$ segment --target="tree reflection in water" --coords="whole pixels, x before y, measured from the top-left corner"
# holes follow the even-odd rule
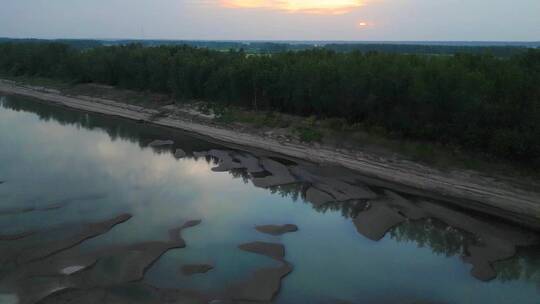
[[[397,194],[392,194],[396,198],[407,202],[405,207],[393,205],[392,207],[403,219],[383,233],[392,239],[399,242],[415,242],[419,248],[428,248],[435,254],[447,257],[457,256],[476,267],[473,271],[474,276],[482,280],[492,280],[497,274],[500,281],[517,280],[526,280],[540,282],[540,259],[538,250],[527,246],[538,242],[535,234],[504,224],[499,224],[495,219],[476,217],[454,209],[441,203],[418,197],[407,196],[407,199]],[[333,212],[340,212],[342,216],[353,221],[358,218],[361,213],[370,209],[372,205],[384,203],[387,190],[372,188],[380,197],[374,200],[360,199],[353,199],[345,201],[336,201],[319,204],[310,202],[306,194],[311,184],[299,180],[298,183],[271,186],[266,189],[274,194],[296,201],[300,200],[311,205],[313,209],[320,213]],[[239,167],[228,171],[233,177],[242,179],[244,183],[248,183],[255,177]],[[411,207],[420,209],[412,212],[414,218],[408,218],[406,212],[411,212]],[[217,164],[220,160],[214,160]],[[369,234],[365,236],[371,238]]]
[[[495,268],[498,274],[497,279],[503,282],[521,280],[525,280],[535,282],[540,290],[540,248],[536,247],[537,248],[529,248],[520,250],[514,258],[496,263]]]

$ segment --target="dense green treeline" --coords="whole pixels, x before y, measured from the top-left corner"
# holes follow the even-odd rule
[[[459,146],[519,161],[540,161],[540,51],[533,50],[506,58],[485,54],[457,54],[453,56],[431,56],[356,52],[340,53],[324,50],[310,50],[295,52],[284,52],[271,55],[248,55],[241,51],[220,52],[183,46],[144,47],[140,45],[117,46],[78,50],[62,44],[34,44],[0,44],[0,71],[15,76],[39,76],[81,82],[94,82],[138,90],[148,90],[167,93],[179,100],[205,100],[224,105],[233,105],[263,110],[271,110],[307,116],[336,117],[396,137],[418,139]]]
[[[350,52],[354,51],[367,52],[378,52],[402,54],[413,54],[436,55],[450,55],[458,53],[477,54],[492,54],[499,57],[507,57],[526,52],[527,47],[519,46],[489,46],[449,45],[433,45],[411,44],[396,44],[392,43],[370,44],[353,44],[343,43],[341,44],[328,44],[324,46],[324,49],[340,52]]]
[[[33,43],[37,44],[50,43],[60,43],[69,45],[71,47],[78,49],[86,49],[104,46],[104,41],[97,40],[81,39],[61,39],[49,40],[45,39],[23,38],[16,39],[14,38],[0,38],[0,43],[29,43],[27,44]]]

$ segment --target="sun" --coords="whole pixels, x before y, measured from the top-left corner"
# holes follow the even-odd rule
[[[221,5],[230,8],[242,8],[279,10],[291,13],[320,14],[338,15],[347,13],[363,5],[364,0],[220,0]]]
[[[360,27],[364,27],[368,26],[368,23],[366,22],[360,21],[362,22],[358,22],[358,26]]]

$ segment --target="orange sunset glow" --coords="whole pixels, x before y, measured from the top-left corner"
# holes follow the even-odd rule
[[[220,2],[224,7],[235,8],[262,9],[277,10],[292,13],[319,14],[338,15],[347,13],[363,5],[364,0],[220,0]]]

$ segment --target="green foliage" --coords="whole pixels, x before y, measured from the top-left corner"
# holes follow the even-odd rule
[[[323,134],[318,130],[313,128],[307,127],[297,127],[296,130],[301,141],[306,142],[318,142],[322,140]]]
[[[540,50],[519,51],[511,56],[501,57],[483,53],[430,56],[351,51],[343,53],[320,49],[274,53],[270,56],[248,56],[242,51],[215,51],[184,46],[163,46],[147,47],[137,44],[81,49],[58,43],[0,43],[0,73],[15,76],[41,77],[68,81],[101,83],[131,89],[169,94],[180,100],[206,100],[225,109],[230,107],[247,108],[263,112],[259,115],[223,111],[220,116],[223,120],[255,122],[261,125],[282,123],[274,112],[287,113],[320,119],[335,118],[327,123],[332,129],[340,129],[342,124],[362,126],[374,133],[462,147],[510,159],[526,162],[537,159],[540,152]],[[299,132],[306,141],[319,139],[313,120],[302,125]]]
[[[231,107],[224,107],[218,103],[213,105],[214,112],[217,116],[217,121],[224,123],[231,123],[235,122],[240,123],[246,123],[250,124],[255,127],[260,128],[285,128],[289,126],[289,122],[283,119],[282,119],[280,115],[274,112],[260,112],[246,111],[239,109]]]

